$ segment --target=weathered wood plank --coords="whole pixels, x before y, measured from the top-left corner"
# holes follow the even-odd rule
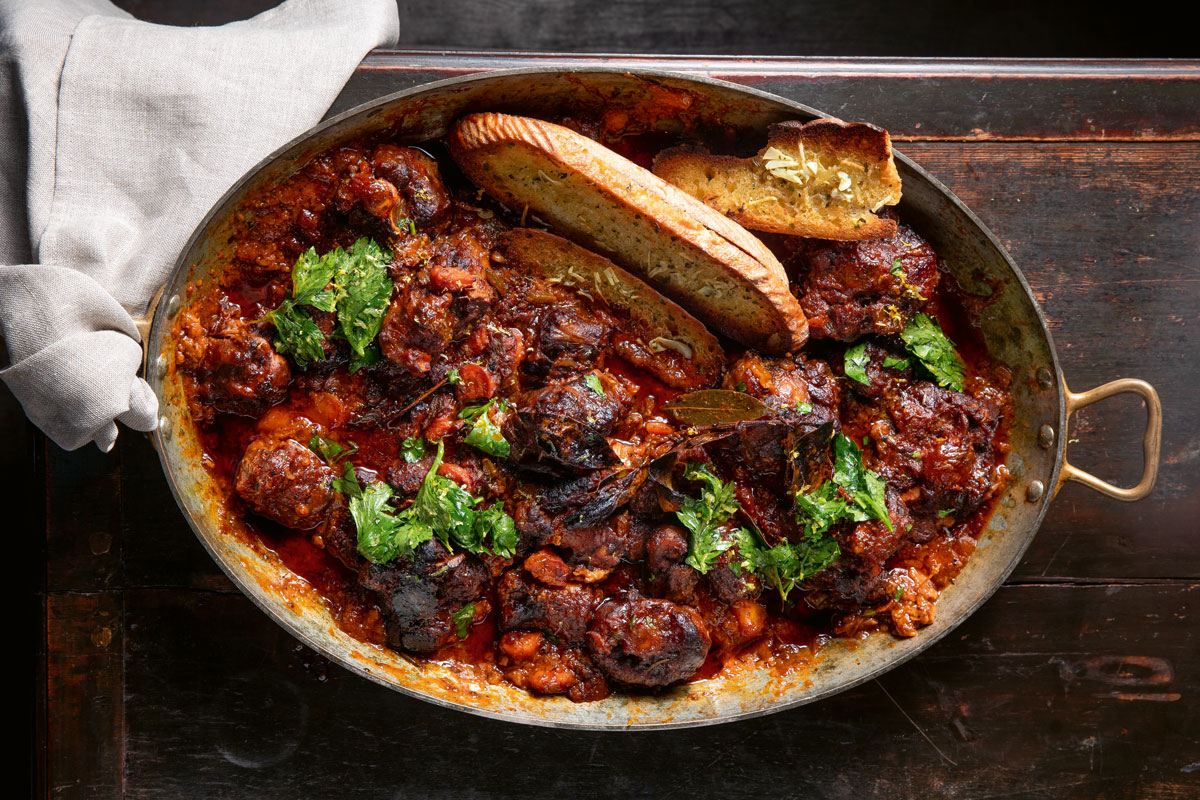
[[[120,511],[123,539],[128,543],[123,552],[124,587],[169,587],[173,586],[238,591],[199,543],[171,494],[157,454],[149,440],[144,435],[121,436],[118,446],[121,451],[121,484]]]
[[[120,450],[107,454],[90,445],[77,451],[67,452],[43,438],[47,465],[45,497],[46,505],[46,588],[50,591],[64,590],[89,591],[118,585],[122,577],[120,522]]]
[[[998,139],[1135,140],[1194,140],[1200,138],[1200,62],[998,61],[978,59],[861,59],[633,56],[574,56],[567,54],[449,54],[378,51],[367,56],[330,111],[338,112],[383,95],[427,82],[490,69],[521,67],[593,68],[690,72],[745,84],[789,98],[846,119],[871,121],[884,127],[899,141],[944,139],[978,141]]]
[[[45,726],[46,764],[45,787],[47,797],[95,800],[124,797],[125,726],[123,651],[124,647],[123,602],[120,592],[52,594],[46,599],[47,715]]]
[[[1200,321],[1200,226],[1200,144],[982,144],[973,146],[909,143],[903,149],[959,195],[991,227],[1023,270],[1048,317],[1066,379],[1077,392],[1119,377],[1140,377],[1157,386],[1165,409],[1163,453],[1158,485],[1149,499],[1131,505],[1110,501],[1074,484],[1062,490],[1017,577],[1180,577],[1200,575],[1200,522],[1200,366],[1194,357]],[[1133,485],[1141,473],[1143,413],[1140,401],[1116,399],[1083,410],[1070,428],[1069,458],[1115,483]]]
[[[1146,585],[1006,587],[966,624],[923,657],[871,683],[819,704],[729,726],[635,735],[576,733],[481,720],[403,697],[345,672],[300,646],[239,596],[194,592],[129,592],[127,796],[282,797],[714,797],[806,796],[836,798],[887,797],[1186,797],[1200,791],[1197,676],[1191,668],[1197,647],[1195,615],[1200,585],[1170,582]]]

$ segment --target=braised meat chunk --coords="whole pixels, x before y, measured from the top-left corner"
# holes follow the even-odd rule
[[[479,604],[491,577],[490,571],[477,557],[468,553],[451,554],[437,539],[419,545],[411,556],[388,564],[365,565],[359,578],[362,585],[378,594],[386,623],[387,640],[391,646],[421,654],[429,654],[456,636],[456,629],[452,616],[469,603]]]
[[[299,530],[313,529],[322,522],[334,496],[332,485],[335,474],[322,458],[304,445],[294,440],[263,437],[251,442],[237,467],[235,488],[237,493],[253,511],[286,527]]]
[[[511,569],[503,575],[497,587],[499,609],[498,626],[504,632],[521,630],[542,632],[563,643],[577,645],[583,644],[592,612],[604,597],[599,589],[589,585],[574,583],[553,586],[544,584],[523,569]]]
[[[610,600],[597,611],[587,634],[588,649],[595,663],[609,678],[627,685],[647,688],[662,687],[690,677],[703,663],[711,644],[709,635],[699,613],[693,607],[678,605],[667,600],[647,599],[631,595],[623,599]]]
[[[810,240],[800,249],[793,265],[798,287],[794,289],[807,316],[811,337],[851,341],[865,334],[897,334],[934,294],[939,278],[936,256],[930,246],[910,228],[901,225],[897,234],[889,238],[850,242]]]
[[[911,506],[928,512],[949,510],[968,512],[976,509],[997,483],[995,435],[1000,419],[994,408],[966,394],[941,388],[921,380],[904,389],[887,406],[888,417],[873,424],[870,433],[879,471],[891,483],[904,490],[912,490]]]
[[[375,174],[389,181],[399,193],[399,199],[394,214],[396,221],[411,220],[415,226],[424,227],[435,220],[450,208],[450,198],[441,178],[437,162],[421,151],[413,148],[385,144],[376,148],[372,154],[371,161]]]
[[[276,352],[268,340],[239,318],[223,315],[213,324],[211,333],[190,314],[178,349],[180,364],[193,375],[198,394],[210,409],[254,418],[286,398],[291,375],[287,360]]]
[[[559,471],[563,468],[594,469],[615,465],[619,461],[606,439],[630,405],[631,399],[622,383],[606,373],[593,372],[562,382],[550,384],[524,397],[515,413],[506,420],[504,432],[511,445],[513,460],[544,470]]]

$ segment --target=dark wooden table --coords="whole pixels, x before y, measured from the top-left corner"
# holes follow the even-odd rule
[[[1068,381],[1078,391],[1118,377],[1143,377],[1159,388],[1166,414],[1162,470],[1152,497],[1126,506],[1071,484],[1063,489],[1021,566],[983,609],[922,657],[870,683],[818,704],[742,723],[691,730],[636,734],[570,733],[476,719],[401,696],[344,672],[288,637],[235,590],[203,552],[170,498],[154,452],[144,437],[124,432],[114,453],[62,452],[31,432],[5,403],[9,485],[20,526],[44,530],[44,570],[35,594],[39,601],[35,767],[40,796],[62,798],[769,797],[1200,797],[1200,638],[1195,634],[1200,582],[1200,62],[1065,62],[619,58],[618,68],[654,67],[705,73],[774,91],[844,118],[869,120],[889,128],[901,149],[952,188],[995,231],[1027,275],[1050,321]],[[366,59],[334,110],[432,79],[498,66],[602,63],[596,58],[381,52]],[[1086,409],[1070,428],[1072,461],[1128,486],[1141,471],[1142,404],[1126,397]]]

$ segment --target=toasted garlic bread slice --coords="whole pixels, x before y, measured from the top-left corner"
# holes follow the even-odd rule
[[[632,321],[634,331],[643,335],[616,342],[617,352],[628,361],[650,372],[668,385],[682,389],[696,389],[712,386],[720,376],[725,362],[724,352],[715,336],[697,319],[643,281],[603,257],[549,232],[526,228],[518,228],[505,233],[500,247],[506,261],[518,270],[602,299],[616,314]]]
[[[745,159],[672,149],[658,155],[653,164],[654,173],[748,227],[756,230],[818,238],[851,241],[896,235],[896,221],[874,215],[883,206],[899,203],[902,185],[893,160],[890,138],[886,130],[864,123],[848,123],[827,118],[804,123],[786,122],[770,126],[767,146],[752,158]]]
[[[766,351],[783,352],[800,348],[808,336],[804,313],[790,292],[784,270],[769,250],[744,228],[615,152],[567,128],[538,120],[495,113],[469,115],[454,125],[449,137],[451,152],[469,179],[515,210],[530,209],[560,232],[622,264],[714,328],[747,345]]]

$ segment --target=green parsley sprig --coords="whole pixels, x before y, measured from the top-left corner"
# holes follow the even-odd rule
[[[934,377],[941,386],[962,392],[965,384],[965,373],[964,366],[957,354],[954,345],[944,333],[937,322],[924,313],[918,313],[901,332],[900,336],[908,349]]]
[[[458,415],[460,419],[473,420],[473,424],[463,439],[466,443],[493,457],[506,458],[510,456],[511,446],[504,436],[499,425],[491,418],[490,411],[494,405],[499,413],[505,413],[508,409],[507,401],[493,399],[482,405],[464,408]]]
[[[279,352],[290,356],[298,366],[305,367],[324,358],[325,336],[303,306],[337,314],[335,332],[348,343],[351,351],[350,372],[376,362],[381,358],[378,348],[372,344],[379,332],[390,301],[392,282],[385,266],[392,255],[369,238],[361,238],[348,251],[339,247],[321,256],[312,247],[300,256],[292,270],[292,293],[280,305],[265,316],[276,329],[274,344]]]

